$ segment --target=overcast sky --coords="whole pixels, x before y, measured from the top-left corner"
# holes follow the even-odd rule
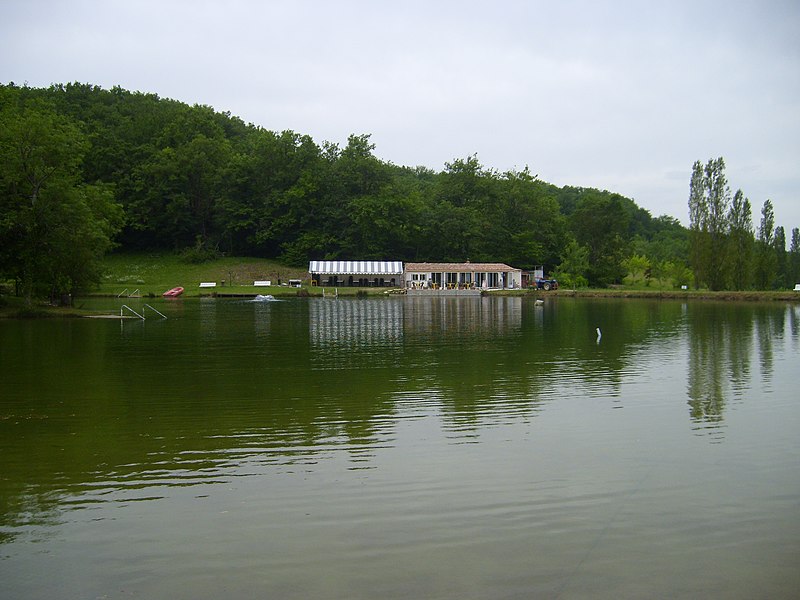
[[[0,0],[0,81],[40,87],[74,81],[153,93],[192,104],[205,104],[270,130],[290,130],[344,145],[349,134],[371,134],[377,157],[395,164],[443,169],[446,162],[476,154],[483,166],[501,171],[528,167],[547,183],[608,189],[632,198],[655,216],[667,213],[688,225],[688,185],[693,161],[724,156],[731,191],[741,188],[751,202],[757,228],[765,199],[773,201],[777,225],[800,228],[800,4],[799,0],[626,2],[514,1],[373,1],[299,0],[273,1]]]

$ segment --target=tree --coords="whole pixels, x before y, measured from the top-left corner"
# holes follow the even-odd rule
[[[685,264],[679,261],[672,261],[667,260],[654,262],[651,269],[651,275],[658,283],[661,288],[670,285],[675,288],[689,285],[692,280],[692,272]]]
[[[220,198],[219,215],[221,235],[229,251],[276,257],[282,252],[282,248],[313,224],[314,213],[320,211],[328,165],[323,159],[320,149],[309,136],[303,136],[291,131],[285,131],[280,134],[260,130],[252,132],[248,145],[241,152],[234,154],[227,172],[226,193]]]
[[[671,280],[673,287],[679,287],[688,286],[691,282],[693,276],[691,270],[684,264],[680,262],[669,262],[665,264],[665,271],[669,279]]]
[[[693,165],[690,183],[689,206],[689,260],[694,276],[695,288],[700,287],[706,280],[708,248],[708,204],[705,194],[704,173],[702,164],[698,159]]]
[[[6,275],[16,279],[28,305],[35,295],[48,295],[55,298],[91,284],[99,277],[98,260],[111,246],[113,236],[121,227],[122,213],[108,186],[81,183],[81,161],[88,144],[76,124],[39,102],[26,107],[7,105],[0,114],[0,245],[3,249],[0,259],[0,270]]]
[[[800,282],[800,230],[796,227],[792,229],[791,236],[791,240],[789,258],[790,272],[789,285],[792,286]]]
[[[632,252],[649,257],[653,262],[672,261],[686,262],[688,258],[688,231],[676,218],[663,215],[651,220],[647,231],[634,237]]]
[[[752,286],[752,271],[753,251],[755,242],[753,229],[751,207],[749,200],[743,194],[741,190],[737,190],[734,196],[729,215],[730,231],[729,239],[730,273],[729,278],[733,289],[742,290]]]
[[[484,175],[487,179],[487,203],[479,210],[483,221],[480,227],[482,243],[478,257],[491,261],[499,261],[522,268],[532,268],[537,264],[543,264],[549,272],[558,261],[562,249],[566,223],[555,199],[537,180],[527,167],[521,171],[510,171],[496,177],[491,173]]]
[[[230,147],[220,128],[214,123],[207,124],[202,120],[203,126],[195,125],[196,134],[191,129],[174,131],[172,127],[162,135],[165,146],[154,152],[141,165],[137,174],[140,181],[140,191],[137,201],[127,206],[135,227],[147,235],[152,245],[180,248],[191,245],[198,239],[202,246],[209,242],[218,242],[219,235],[215,221],[219,211],[220,198],[224,193],[222,188],[224,172],[230,163]],[[187,128],[191,127],[193,119],[187,117]]]
[[[724,289],[727,275],[726,270],[728,222],[727,218],[730,204],[730,192],[724,172],[725,168],[724,159],[720,157],[707,163],[705,170],[705,187],[708,200],[708,231],[710,238],[707,276],[709,287],[713,290],[719,290]]]
[[[621,281],[625,273],[621,264],[627,249],[626,234],[628,230],[628,217],[619,196],[615,194],[604,194],[597,192],[590,192],[583,196],[571,218],[572,229],[577,242],[589,249],[589,268],[587,274],[590,286],[604,286]]]
[[[586,276],[589,269],[589,249],[584,246],[580,246],[575,240],[571,240],[567,245],[562,255],[560,264],[554,271],[553,276],[563,285],[574,289],[578,287],[584,287],[588,285],[588,280]]]
[[[690,219],[690,254],[695,276],[696,285],[705,284],[712,290],[719,290],[725,287],[727,275],[728,215],[730,200],[730,192],[724,172],[725,168],[724,158],[710,159],[703,168],[698,160],[694,163],[690,185],[689,209]]]
[[[84,158],[75,165],[73,187],[101,182],[112,186],[96,190],[100,197],[112,190],[126,217],[120,244],[127,250],[199,248],[274,258],[299,265],[311,258],[399,257],[408,260],[498,261],[524,268],[543,263],[550,271],[560,262],[567,240],[574,237],[589,250],[589,267],[585,273],[595,286],[618,282],[625,274],[620,261],[631,253],[631,240],[635,240],[635,253],[649,258],[654,266],[660,261],[687,262],[689,232],[671,217],[654,218],[629,198],[590,188],[557,187],[541,181],[527,169],[502,173],[482,166],[475,155],[451,161],[439,172],[423,168],[398,167],[377,158],[369,135],[350,135],[344,148],[327,141],[318,146],[310,137],[292,132],[273,133],[206,106],[193,106],[147,94],[83,84],[55,85],[47,89],[0,85],[0,107],[46,102],[52,112],[79,128],[83,147],[71,156]],[[0,262],[7,265],[14,254],[8,244],[0,248]],[[700,164],[700,196],[708,213],[704,171]],[[0,219],[7,223],[13,216],[0,212]]]
[[[622,261],[622,266],[627,272],[625,279],[627,284],[638,285],[642,283],[648,283],[651,266],[651,262],[646,256],[634,254],[630,257]]]
[[[788,258],[786,250],[786,237],[784,228],[781,225],[775,228],[773,244],[775,254],[776,272],[776,280],[775,285],[779,288],[783,288],[788,287],[789,275],[789,267]]]
[[[771,200],[767,199],[762,208],[762,217],[759,229],[758,235],[756,255],[756,274],[755,279],[758,289],[764,290],[770,289],[773,285],[777,276],[777,264],[776,255],[774,249],[774,225],[775,219]]]

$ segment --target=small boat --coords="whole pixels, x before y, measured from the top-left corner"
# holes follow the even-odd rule
[[[253,302],[265,302],[276,301],[276,299],[271,295],[263,295],[259,294],[254,297]]]
[[[163,297],[172,298],[178,297],[179,296],[184,292],[184,288],[182,287],[175,287],[163,293]]]

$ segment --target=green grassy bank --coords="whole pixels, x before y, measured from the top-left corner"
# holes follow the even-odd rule
[[[169,289],[180,286],[185,288],[184,296],[197,296],[214,292],[241,293],[258,293],[268,288],[253,288],[253,282],[259,280],[270,280],[273,284],[270,294],[280,288],[279,282],[286,282],[290,279],[306,279],[309,275],[301,269],[294,269],[270,260],[240,257],[223,257],[215,260],[197,264],[188,263],[178,255],[166,253],[162,254],[143,253],[139,254],[113,254],[104,259],[104,275],[98,288],[91,294],[111,296],[126,295],[159,296]],[[201,282],[214,282],[218,287],[211,289],[199,287]],[[296,294],[297,290],[286,287],[285,291]]]
[[[183,297],[271,294],[275,296],[322,295],[324,290],[310,285],[307,269],[290,267],[268,259],[241,257],[225,257],[198,264],[187,263],[179,256],[172,254],[114,254],[104,260],[104,275],[100,285],[91,295],[112,296],[126,295],[159,296],[169,289],[180,286],[184,288]],[[353,295],[366,293],[372,295],[383,294],[387,288],[338,288],[338,295]],[[302,280],[302,285],[300,289],[286,285],[289,280]],[[254,286],[254,281],[270,281],[272,285],[268,287]],[[216,282],[215,288],[200,288],[200,282]]]

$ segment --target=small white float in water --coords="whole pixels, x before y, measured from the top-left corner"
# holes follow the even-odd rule
[[[600,328],[596,328],[597,338],[597,342],[599,343],[602,337],[602,334]]]

